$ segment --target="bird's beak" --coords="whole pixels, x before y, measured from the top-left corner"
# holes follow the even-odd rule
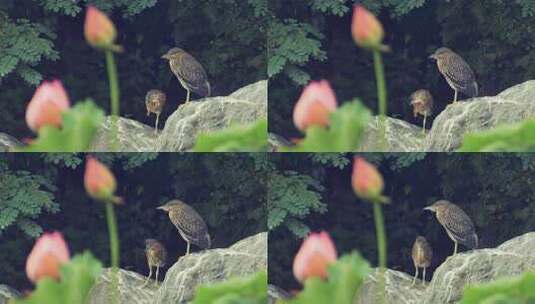
[[[436,209],[432,206],[428,206],[422,209],[424,210],[428,210],[432,212],[436,211],[434,210]]]
[[[428,59],[436,59],[436,55],[434,54],[433,54],[429,56]]]
[[[167,54],[163,54],[165,55],[161,56],[161,59],[168,59],[168,55]]]
[[[161,210],[165,210],[164,211],[166,210],[165,206],[160,206],[155,209]]]

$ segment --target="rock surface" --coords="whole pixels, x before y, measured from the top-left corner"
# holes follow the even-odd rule
[[[0,152],[7,152],[11,151],[18,146],[21,146],[22,144],[20,141],[9,135],[4,133],[0,133]]]
[[[21,296],[21,294],[17,291],[9,286],[0,284],[0,304],[7,304],[10,299],[17,298]]]
[[[388,151],[397,152],[421,152],[423,148],[426,135],[422,131],[421,127],[416,126],[404,121],[398,119],[387,117],[386,136],[387,137]],[[378,125],[379,121],[378,117],[373,117],[364,133],[362,141],[357,151],[362,152],[374,152],[381,151],[379,137],[379,132]]]
[[[155,152],[156,142],[157,136],[154,132],[153,128],[134,120],[126,118],[120,117],[118,121],[118,133],[119,137],[118,152]],[[111,143],[109,139],[112,135],[111,124],[111,117],[108,116],[97,133],[90,149],[91,152],[105,152],[112,151]]]
[[[162,304],[175,303],[179,304],[183,303],[187,303],[191,300],[198,285],[222,281],[230,278],[246,276],[261,270],[267,270],[267,233],[261,233],[240,241],[228,248],[207,250],[181,257],[168,271],[154,302],[150,303]]]
[[[385,280],[387,293],[386,298],[386,303],[406,304],[421,303],[422,296],[424,295],[425,287],[419,279],[414,285],[412,284],[413,278],[409,275],[405,273],[388,269],[385,274]],[[376,293],[376,288],[378,284],[378,270],[374,270],[365,280],[354,302],[356,304],[367,304],[376,303],[379,301]]]
[[[504,277],[520,275],[521,273],[535,269],[535,231],[512,239],[495,248],[474,250],[457,254],[448,258],[435,270],[432,280],[424,286],[419,279],[416,284],[412,286],[412,277],[407,274],[387,269],[386,279],[387,303],[414,304],[444,304],[457,303],[461,300],[463,288],[471,284],[488,282]],[[377,303],[374,298],[377,281],[377,272],[373,272],[365,281],[358,295],[355,300],[355,304]]]
[[[276,304],[277,300],[280,299],[289,299],[291,295],[284,290],[274,285],[269,284],[268,287],[268,304]]]
[[[235,124],[249,124],[261,118],[267,117],[267,81],[263,80],[240,89],[228,96],[211,97],[181,105],[167,120],[161,135],[158,140],[157,145],[157,150],[167,152],[177,152],[190,150],[193,146],[198,135],[202,133],[223,129]]]
[[[280,147],[284,147],[293,145],[293,144],[284,138],[276,134],[272,133],[268,133],[268,152],[277,152]]]
[[[154,297],[159,288],[159,284],[152,280],[144,287],[145,277],[137,273],[120,269],[119,272],[119,278],[120,304],[146,304],[153,303]],[[107,289],[110,285],[111,279],[110,275],[112,270],[106,269],[102,272],[101,276],[91,290],[89,296],[89,304],[98,304],[109,303],[108,298],[109,294]]]

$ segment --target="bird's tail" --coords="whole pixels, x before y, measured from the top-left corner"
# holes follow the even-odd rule
[[[477,249],[479,245],[479,242],[477,234],[473,233],[470,237],[468,237],[465,244],[464,245],[472,249]]]
[[[208,233],[207,232],[203,239],[202,237],[199,241],[199,244],[196,244],[200,247],[204,249],[207,249],[211,247],[211,239]]]
[[[479,88],[477,82],[473,82],[473,84],[468,87],[465,93],[466,94],[471,97],[477,97],[479,94]]]

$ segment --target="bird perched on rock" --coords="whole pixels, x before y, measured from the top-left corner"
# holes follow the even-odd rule
[[[161,243],[154,239],[145,239],[145,252],[149,269],[149,275],[146,280],[143,286],[147,284],[150,279],[152,275],[152,271],[153,267],[156,267],[156,281],[158,281],[159,271],[160,267],[164,267],[166,263],[167,256],[167,252],[165,248]]]
[[[440,72],[445,78],[451,88],[455,91],[454,102],[457,102],[458,91],[468,96],[473,97],[478,96],[478,85],[475,79],[475,76],[473,71],[466,61],[459,55],[447,48],[441,47],[434,52],[429,58],[435,59]]]
[[[156,115],[155,129],[155,133],[157,132],[158,128],[159,117],[161,113],[166,102],[166,94],[159,90],[154,89],[147,92],[145,99],[145,103],[147,111],[147,117],[151,113],[155,113]]]
[[[473,222],[465,212],[458,206],[446,200],[440,200],[429,206],[424,208],[424,210],[428,210],[435,213],[436,217],[439,222],[445,229],[449,237],[455,244],[453,256],[457,253],[458,243],[460,243],[467,247],[473,249],[478,247],[478,239]]]
[[[204,221],[198,213],[190,206],[180,200],[172,200],[164,205],[156,208],[167,212],[171,221],[177,228],[181,236],[187,243],[187,249],[186,256],[190,251],[190,244],[194,244],[203,249],[210,248],[211,242],[206,223]]]
[[[211,87],[204,69],[200,63],[192,56],[180,48],[171,48],[162,58],[169,60],[169,64],[172,71],[178,79],[180,83],[187,91],[187,97],[186,104],[190,99],[190,93],[191,91],[203,97],[211,96]]]
[[[411,94],[411,104],[413,107],[413,113],[415,118],[419,114],[424,116],[423,127],[422,131],[425,132],[426,121],[427,117],[432,114],[433,106],[433,98],[431,94],[428,90],[421,89],[416,91]]]
[[[413,283],[414,284],[418,276],[419,268],[423,268],[423,282],[425,285],[426,273],[426,268],[430,266],[432,258],[432,249],[426,239],[422,236],[418,236],[415,241],[412,248],[412,257],[415,269],[415,273]]]

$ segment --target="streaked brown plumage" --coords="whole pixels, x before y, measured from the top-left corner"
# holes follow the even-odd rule
[[[156,281],[158,281],[159,271],[160,267],[164,267],[166,263],[167,256],[167,252],[165,248],[161,243],[154,239],[145,239],[145,252],[149,269],[149,275],[143,286],[147,284],[150,279],[152,275],[152,271],[153,267],[156,267]]]
[[[147,117],[151,113],[155,113],[156,115],[155,129],[155,133],[157,132],[158,128],[159,117],[165,105],[166,101],[166,94],[159,90],[154,89],[147,92],[145,99],[145,103],[147,111]]]
[[[172,200],[164,205],[156,208],[168,212],[170,220],[177,228],[181,236],[187,243],[187,249],[186,256],[190,251],[190,244],[194,244],[203,249],[210,248],[211,242],[206,223],[204,221],[200,215],[190,206],[180,200]]]
[[[426,239],[422,236],[418,236],[415,241],[412,248],[412,257],[415,269],[415,273],[413,283],[414,284],[418,276],[419,268],[423,268],[423,278],[422,278],[424,285],[426,278],[426,269],[430,266],[432,258],[432,249]]]
[[[475,79],[475,76],[473,71],[466,61],[459,55],[447,48],[443,47],[438,49],[429,57],[436,60],[439,71],[443,75],[450,86],[455,91],[454,98],[454,102],[457,102],[458,91],[470,97],[474,97],[478,95],[478,85]]]
[[[432,115],[433,105],[433,98],[431,94],[428,90],[421,89],[416,91],[411,94],[411,104],[413,107],[413,113],[415,118],[419,114],[424,116],[423,125],[422,131],[425,132],[426,122],[427,117]]]
[[[435,213],[436,217],[439,222],[445,229],[448,235],[453,241],[455,244],[454,255],[457,253],[458,243],[462,244],[467,247],[473,249],[478,247],[478,237],[475,231],[475,227],[469,216],[458,206],[446,200],[439,200],[432,205],[425,208],[424,209]]]
[[[169,64],[172,71],[178,79],[180,83],[187,91],[187,97],[186,104],[190,99],[190,92],[193,92],[203,97],[211,96],[211,87],[206,72],[200,63],[192,56],[180,48],[173,48],[166,53],[162,58],[169,60]]]

